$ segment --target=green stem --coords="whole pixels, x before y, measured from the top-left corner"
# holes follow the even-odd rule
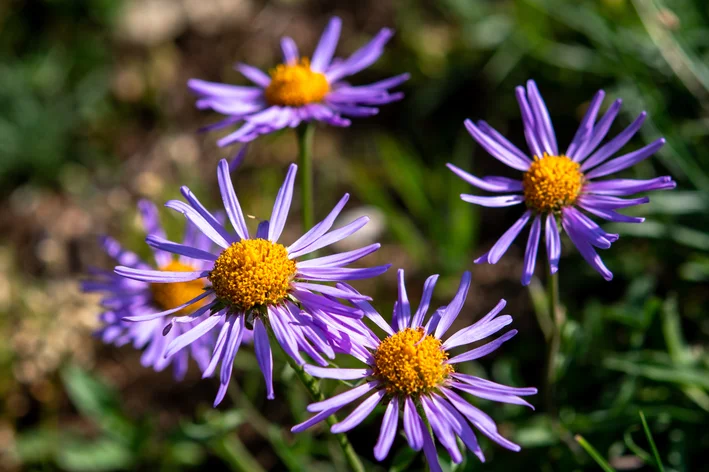
[[[313,138],[315,129],[315,125],[311,122],[303,124],[296,129],[298,144],[298,163],[299,167],[298,171],[300,176],[301,186],[302,214],[303,232],[308,231],[314,224],[313,178],[312,155]]]
[[[319,382],[313,377],[304,371],[303,367],[297,364],[283,349],[275,338],[270,323],[266,322],[265,324],[271,341],[280,347],[289,365],[295,372],[298,378],[308,391],[315,402],[319,402],[325,400],[325,396],[320,389]],[[355,451],[346,434],[341,433],[334,435],[339,445],[342,450],[346,461],[353,472],[365,472],[363,464]],[[327,424],[331,427],[339,421],[334,414],[326,418]]]
[[[559,278],[557,273],[549,276],[547,290],[549,313],[549,317],[551,321],[551,329],[547,349],[545,387],[544,389],[547,409],[550,415],[555,416],[555,390],[557,357],[559,352],[560,344],[560,333],[561,317],[559,299]]]

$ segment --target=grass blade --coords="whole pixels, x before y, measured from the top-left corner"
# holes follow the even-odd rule
[[[663,465],[653,438],[645,417],[641,410],[639,413],[644,430],[647,438],[652,450],[655,460],[656,466],[660,472],[666,472]]]
[[[580,435],[576,435],[574,438],[576,441],[594,460],[605,472],[616,472],[610,465],[591,444],[587,442],[585,438]]]

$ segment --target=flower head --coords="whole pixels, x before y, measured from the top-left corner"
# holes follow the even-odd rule
[[[188,301],[202,295],[205,289],[204,280],[194,280],[171,284],[153,283],[128,279],[106,271],[94,270],[94,277],[81,283],[83,291],[106,293],[101,303],[106,310],[99,316],[103,324],[97,334],[102,340],[119,346],[132,343],[135,348],[144,350],[141,359],[142,365],[161,371],[172,363],[175,378],[180,381],[186,374],[189,357],[195,359],[201,371],[207,367],[214,342],[213,336],[206,336],[191,345],[190,349],[165,356],[167,345],[205,319],[206,314],[165,333],[165,322],[161,319],[152,319],[136,322],[124,321],[128,317],[138,317],[158,311],[172,310],[177,315],[185,315],[184,309],[173,310]],[[206,262],[183,255],[176,258],[168,253],[154,249],[154,265],[160,272],[190,272],[203,269]],[[119,263],[137,270],[151,268],[151,264],[142,260],[135,254],[125,249],[111,237],[101,237],[101,243],[106,253]],[[165,237],[155,206],[146,201],[141,201],[138,206],[145,231],[149,237]],[[205,250],[211,246],[211,241],[196,231],[195,227],[189,224],[182,242]],[[201,299],[196,307],[206,304],[209,299]]]
[[[295,432],[302,431],[325,419],[347,405],[369,394],[345,419],[332,426],[331,431],[338,434],[347,431],[361,423],[381,402],[387,404],[378,440],[374,449],[375,458],[382,460],[388,455],[397,431],[399,414],[403,412],[403,427],[409,446],[415,450],[423,449],[432,470],[440,470],[434,442],[425,425],[430,425],[434,435],[449,453],[456,464],[464,459],[456,442],[456,436],[484,462],[484,456],[471,425],[503,447],[516,451],[521,448],[500,435],[492,418],[468,402],[459,392],[494,401],[531,406],[520,397],[537,393],[536,388],[515,388],[502,385],[477,377],[457,372],[455,366],[460,363],[480,358],[492,352],[518,332],[511,330],[491,342],[452,357],[451,350],[480,341],[496,333],[512,322],[510,315],[497,316],[505,306],[504,299],[488,314],[472,325],[443,339],[463,307],[471,281],[469,271],[464,274],[458,292],[448,305],[440,308],[424,323],[437,277],[433,276],[426,281],[420,305],[413,316],[405,288],[403,269],[398,272],[399,299],[395,306],[391,325],[364,300],[354,301],[369,319],[386,332],[387,336],[382,340],[369,329],[351,350],[351,354],[366,364],[365,368],[328,368],[306,365],[305,370],[315,377],[363,381],[361,385],[326,400],[309,405],[307,409],[317,414],[291,429]],[[341,284],[339,288],[356,293],[351,287]]]
[[[283,62],[272,69],[268,75],[251,66],[240,64],[236,68],[256,86],[236,86],[191,79],[188,83],[189,88],[198,96],[197,107],[201,109],[211,109],[227,117],[206,129],[223,128],[243,122],[240,128],[218,141],[219,146],[226,146],[238,142],[248,142],[259,136],[288,127],[296,127],[302,122],[321,121],[334,126],[349,126],[350,120],[344,117],[364,117],[378,114],[377,106],[400,100],[403,96],[401,92],[391,93],[390,90],[408,79],[407,73],[367,85],[353,86],[342,80],[365,69],[378,60],[383,53],[383,48],[394,33],[389,29],[382,29],[370,42],[346,59],[333,59],[341,29],[341,20],[334,16],[327,26],[311,58],[300,56],[297,45],[290,37],[282,38]]]
[[[615,100],[601,119],[595,121],[605,94],[602,90],[596,94],[571,143],[564,153],[559,152],[553,127],[545,104],[534,81],[528,80],[526,89],[517,86],[516,93],[523,119],[525,135],[531,157],[523,152],[483,121],[476,123],[466,119],[465,126],[476,141],[494,157],[510,167],[523,172],[522,180],[496,176],[478,178],[451,164],[447,166],[461,178],[479,189],[505,195],[493,196],[460,195],[463,201],[489,207],[504,207],[524,203],[527,209],[519,219],[476,263],[497,263],[525,226],[531,221],[531,227],[525,253],[522,284],[529,284],[534,271],[542,227],[545,233],[547,255],[551,273],[557,273],[561,249],[559,223],[586,261],[607,280],[612,280],[612,274],[605,266],[594,248],[607,249],[618,239],[618,235],[607,233],[581,210],[611,222],[641,223],[645,218],[622,215],[615,210],[647,203],[649,198],[621,198],[640,192],[671,189],[677,184],[668,176],[647,180],[618,179],[600,180],[596,179],[625,169],[649,157],[662,147],[665,141],[662,137],[642,148],[617,157],[613,157],[639,130],[646,116],[644,111],[624,131],[601,145],[620,109],[621,100]]]
[[[155,249],[203,261],[203,265],[192,271],[158,271],[124,265],[116,267],[115,272],[122,277],[172,287],[184,287],[184,283],[205,283],[205,288],[202,293],[169,310],[128,317],[132,322],[159,319],[179,311],[186,315],[170,317],[169,327],[200,320],[196,326],[173,339],[167,347],[167,355],[172,355],[193,344],[218,328],[219,334],[203,376],[211,376],[221,361],[220,386],[215,405],[223,399],[230,379],[234,360],[244,335],[252,326],[257,360],[265,378],[268,398],[274,398],[272,379],[272,356],[267,331],[269,327],[284,351],[301,365],[305,362],[300,352],[305,352],[319,364],[328,365],[324,357],[334,358],[335,348],[361,331],[354,322],[363,316],[361,310],[344,305],[334,298],[351,301],[369,299],[360,294],[319,283],[360,279],[379,275],[388,269],[389,265],[366,268],[349,268],[345,267],[377,250],[380,245],[374,244],[348,252],[306,260],[299,258],[344,239],[367,224],[368,218],[362,217],[338,229],[330,229],[348,199],[346,194],[327,217],[294,242],[287,246],[278,242],[285,225],[291,203],[297,166],[291,164],[284,183],[277,194],[270,220],[261,222],[254,236],[250,234],[231,181],[228,162],[221,160],[218,167],[218,181],[226,212],[235,232],[231,232],[203,206],[187,187],[181,187],[187,202],[172,200],[165,205],[181,213],[217,246],[217,252],[187,244],[178,244],[156,236],[149,236],[146,241]]]

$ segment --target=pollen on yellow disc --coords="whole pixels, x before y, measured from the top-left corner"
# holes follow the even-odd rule
[[[271,81],[265,90],[265,97],[268,104],[273,105],[298,107],[313,103],[320,102],[330,90],[330,86],[324,74],[310,70],[309,58],[302,58],[294,64],[281,64],[270,71]]]
[[[443,363],[448,359],[448,355],[441,347],[441,341],[432,335],[424,335],[423,328],[406,328],[383,340],[374,354],[374,369],[373,374],[383,382],[388,393],[394,395],[416,395],[426,393],[434,389],[442,383],[454,370],[450,365]]]
[[[244,239],[231,245],[222,252],[215,262],[213,268],[208,277],[211,282],[216,296],[222,300],[243,310],[247,310],[255,306],[262,305],[274,304],[282,300],[287,296],[290,284],[296,272],[296,265],[294,261],[290,260],[286,249],[283,245],[262,239]]]
[[[193,281],[170,283],[151,283],[150,288],[154,302],[165,311],[179,306],[204,293],[204,282],[201,278]],[[175,260],[160,268],[161,271],[178,272],[189,272],[198,270],[198,269]],[[204,305],[205,300],[203,299],[176,313],[173,313],[177,316],[187,314]]]
[[[583,174],[580,170],[580,165],[565,155],[557,156],[551,156],[546,154],[541,158],[536,157],[523,177],[523,189],[526,206],[539,212],[558,212],[564,207],[574,204],[583,186]]]

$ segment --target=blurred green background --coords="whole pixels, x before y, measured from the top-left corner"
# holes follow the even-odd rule
[[[366,261],[406,268],[411,298],[417,301],[424,279],[433,272],[443,275],[433,301],[443,305],[450,298],[464,269],[473,271],[473,286],[460,322],[471,323],[504,297],[520,335],[469,370],[514,386],[543,386],[545,341],[533,311],[544,309],[540,269],[530,291],[519,285],[523,248],[516,243],[497,266],[472,264],[516,217],[517,209],[480,209],[459,200],[458,194],[471,190],[443,166],[450,161],[477,174],[504,174],[508,170],[475,145],[462,126],[464,118],[484,119],[520,146],[524,143],[513,87],[534,77],[547,102],[561,144],[570,140],[591,96],[600,88],[625,103],[613,131],[618,132],[643,109],[650,115],[634,148],[665,135],[668,144],[655,156],[623,174],[634,179],[670,174],[679,182],[676,191],[655,194],[641,212],[649,218],[643,225],[607,225],[622,237],[603,257],[616,278],[609,284],[591,270],[565,240],[560,293],[566,308],[553,419],[541,394],[532,399],[537,411],[480,401],[480,407],[494,417],[503,433],[522,445],[524,451],[515,454],[483,440],[488,462],[482,465],[471,455],[453,471],[572,471],[601,470],[572,438],[582,434],[616,470],[657,470],[637,412],[644,412],[666,471],[702,471],[709,442],[709,317],[709,157],[709,4],[703,0],[413,0],[409,1],[219,0],[5,0],[0,11],[0,340],[0,469],[51,471],[178,470],[345,470],[336,446],[322,428],[295,437],[287,431],[302,417],[307,398],[281,360],[276,360],[277,399],[267,402],[254,355],[246,347],[238,353],[234,392],[216,411],[211,406],[217,383],[201,379],[194,365],[183,383],[141,367],[134,349],[103,346],[90,335],[97,326],[97,299],[80,293],[77,284],[89,266],[111,267],[95,240],[106,232],[143,255],[147,253],[136,219],[135,202],[144,196],[159,204],[178,195],[179,185],[189,185],[200,197],[217,205],[216,162],[237,152],[215,147],[216,136],[195,131],[217,117],[196,111],[185,84],[189,77],[243,84],[231,65],[240,60],[268,70],[280,60],[279,36],[287,34],[310,52],[331,14],[345,20],[338,55],[350,53],[387,25],[398,31],[381,60],[352,80],[362,84],[407,71],[406,100],[383,107],[378,117],[355,120],[349,129],[318,128],[315,139],[316,211],[321,218],[345,191],[353,193],[347,218],[366,213],[373,219],[359,242],[382,241],[382,249]],[[286,169],[297,153],[293,133],[284,133],[257,140],[234,178],[248,213],[266,217]],[[350,437],[372,471],[420,470],[424,462],[399,437],[388,460],[377,464],[371,455],[382,415],[374,415]],[[357,284],[388,317],[396,295],[395,270],[378,279]],[[183,221],[165,211],[164,222],[177,238]],[[286,236],[299,232],[296,207]]]

